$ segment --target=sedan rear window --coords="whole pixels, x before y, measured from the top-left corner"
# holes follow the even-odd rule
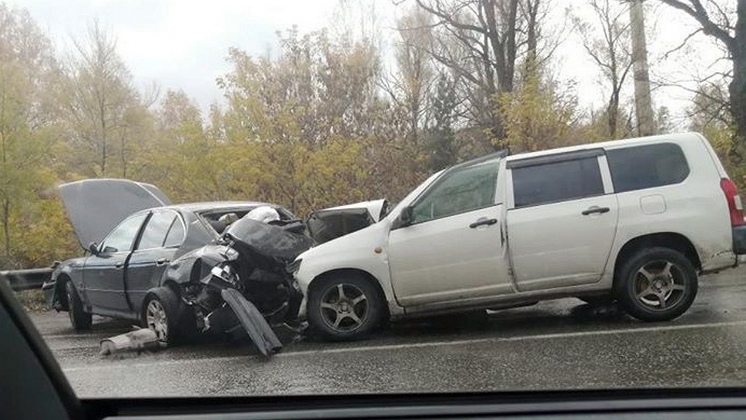
[[[175,215],[173,212],[167,211],[163,211],[154,213],[149,220],[143,233],[139,244],[138,249],[149,249],[162,247],[169,229],[174,221]]]
[[[185,233],[184,225],[179,217],[176,217],[169,231],[164,244],[165,248],[177,247],[181,244],[184,239]]]

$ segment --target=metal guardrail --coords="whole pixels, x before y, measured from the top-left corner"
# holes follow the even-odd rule
[[[53,268],[38,268],[34,269],[14,270],[0,271],[0,276],[6,280],[14,291],[20,291],[36,289],[40,289],[43,283],[51,279]]]

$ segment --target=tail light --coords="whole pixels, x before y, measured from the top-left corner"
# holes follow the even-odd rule
[[[745,224],[744,219],[742,202],[740,196],[739,197],[737,187],[733,181],[724,177],[720,183],[721,188],[725,195],[728,205],[730,216],[732,226],[739,226]]]

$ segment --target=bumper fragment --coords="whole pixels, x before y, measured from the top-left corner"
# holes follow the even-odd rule
[[[746,254],[746,224],[741,226],[737,226],[732,229],[733,235],[733,252],[738,255],[742,255]]]

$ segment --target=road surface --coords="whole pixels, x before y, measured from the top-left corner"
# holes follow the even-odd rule
[[[44,312],[31,315],[79,397],[124,397],[366,393],[517,390],[529,389],[709,386],[746,386],[746,276],[746,267],[702,277],[698,296],[689,312],[669,323],[643,323],[626,316],[613,307],[594,308],[576,299],[565,299],[491,313],[486,323],[468,319],[455,326],[443,326],[440,320],[402,323],[363,342],[331,343],[304,341],[288,344],[283,352],[266,362],[248,345],[221,342],[199,343],[153,353],[103,357],[98,355],[100,339],[128,331],[128,323],[95,317],[93,332],[78,335],[71,330],[66,313]]]

